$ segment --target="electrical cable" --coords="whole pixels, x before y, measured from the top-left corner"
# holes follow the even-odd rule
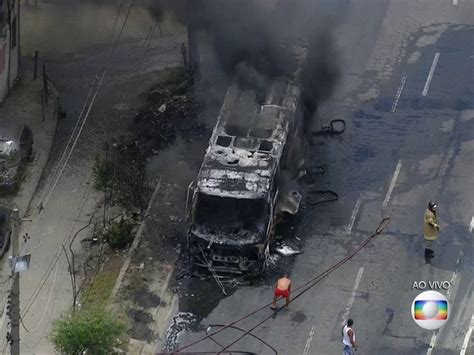
[[[26,303],[25,310],[22,317],[25,317],[34,303],[40,292],[44,286],[52,271],[54,267],[59,260],[62,253],[62,245],[68,242],[73,232],[75,226],[75,222],[71,227],[71,228],[68,234],[66,235],[61,244],[58,248],[58,251],[47,270],[43,276],[40,282]],[[88,188],[84,192],[82,199],[79,204],[78,216],[81,214],[88,199],[88,197],[91,191],[91,185],[87,184]],[[88,181],[92,174],[90,174],[87,180]]]
[[[319,190],[313,189],[316,187],[314,186],[313,186],[308,189],[306,197],[306,204],[314,206],[318,204],[330,202],[335,201],[339,198],[337,193],[331,190]],[[323,196],[325,195],[329,197],[327,198],[318,198],[318,195]]]
[[[107,64],[99,77],[97,76],[100,71],[100,66],[91,88],[94,88],[94,84],[98,84],[94,90],[92,95],[88,95],[86,102],[82,109],[81,114],[83,113],[90,97],[90,102],[85,112],[84,118],[82,118],[82,122],[78,130],[73,143],[62,166],[59,169],[53,184],[50,190],[44,199],[40,202],[40,206],[45,207],[56,187],[68,163],[89,116],[91,110],[95,102],[95,100],[102,86],[105,77],[112,63],[112,60],[126,24],[128,20],[133,4],[134,0],[131,0],[126,15],[116,39],[111,50]],[[74,130],[69,140],[68,145],[70,142],[78,125],[81,120],[81,116],[77,122]],[[66,149],[64,149],[62,158],[65,155]]]
[[[337,135],[341,134],[345,131],[346,127],[346,124],[344,120],[340,119],[334,119],[330,121],[328,125],[321,126],[321,130],[317,131],[311,133],[312,137],[318,136],[321,135]],[[342,127],[338,129],[337,129],[336,125],[339,123]]]
[[[316,276],[314,280],[300,286],[297,290],[303,288],[301,292],[291,299],[290,304],[300,297],[325,278],[330,274],[348,261],[361,250],[377,235],[381,233],[390,220],[390,218],[386,216],[380,223],[375,232],[371,235],[356,249],[350,254],[320,274]],[[275,316],[274,313],[251,328],[230,344],[223,349],[222,351],[226,350],[271,318]],[[275,313],[280,312],[286,306],[281,306]],[[217,353],[221,355],[221,352]]]
[[[84,112],[89,102],[92,92],[97,89],[94,88],[98,81],[102,66],[99,66],[95,75],[91,86],[89,90],[85,101],[72,132],[58,162],[55,166],[54,170],[50,176],[56,176],[58,170],[62,163],[68,149],[76,133],[77,129],[79,125],[82,120]],[[111,44],[113,44],[115,33],[116,24],[123,4],[123,0],[119,0],[120,2],[115,15],[110,40]],[[44,199],[44,194],[40,200],[39,205],[44,207],[42,203]],[[111,45],[111,54],[113,49]]]
[[[39,206],[44,208],[49,199],[52,194],[68,163],[77,142],[99,91],[102,85],[103,80],[112,62],[114,54],[132,9],[134,0],[131,0],[127,13],[118,35],[112,47],[107,65],[103,71],[100,79],[98,76],[102,68],[99,67],[96,75],[86,98],[86,100],[70,137],[57,165],[53,173],[53,175],[57,174],[56,178],[52,187],[45,199],[44,198],[44,193],[40,201]],[[54,267],[58,261],[61,255],[61,248],[56,255],[46,271],[43,275],[40,282],[27,303],[30,303],[23,315],[19,317],[25,330],[27,330],[23,322],[23,319],[31,308],[50,275]],[[81,121],[82,123],[72,146],[64,163],[62,162],[72,139],[74,136]],[[113,28],[112,39],[114,36],[115,26],[122,4],[122,0],[121,0],[119,9],[117,10]],[[82,116],[91,96],[92,91],[94,93],[90,102],[84,119],[82,119]],[[21,251],[26,243],[26,241],[22,245],[20,251]],[[70,234],[63,239],[63,244]],[[47,186],[46,185],[44,192],[48,191]],[[94,87],[97,82],[97,87]],[[52,290],[54,287],[53,283]]]
[[[112,47],[107,65],[103,71],[90,103],[77,135],[66,159],[57,176],[53,185],[44,202],[43,207],[45,206],[60,179],[76,145],[83,128],[91,110],[97,95],[101,87],[104,78],[110,66],[116,49],[132,9],[134,0],[131,0],[129,7],[119,33]],[[61,252],[60,248],[57,254],[43,276],[39,286],[27,302],[31,304],[26,309],[23,315],[24,318],[33,304],[48,278],[54,266],[59,259]],[[71,234],[71,233],[63,240],[63,244]]]
[[[253,337],[265,345],[269,348],[276,354],[278,354],[278,351],[268,343],[261,338],[251,333],[247,334]],[[229,328],[238,330],[242,332],[245,332],[245,330],[241,328],[234,325],[232,326],[229,327]],[[223,327],[226,325],[215,324],[213,325],[209,325],[208,328],[213,327]],[[213,338],[210,338],[217,344],[223,348],[225,347]],[[206,335],[207,333],[207,328],[206,330]]]
[[[390,217],[385,217],[379,224],[375,232],[368,237],[363,243],[350,254],[329,268],[314,277],[312,277],[306,282],[293,291],[303,290],[289,301],[293,302],[338,268],[348,261],[364,248],[373,239],[383,231],[390,221]],[[198,339],[189,344],[178,349],[171,353],[177,353],[197,344],[210,337],[221,332],[263,310],[270,306],[273,303],[269,303],[232,322],[226,325],[222,328]],[[285,307],[283,306],[278,309],[271,315],[263,320],[246,332],[233,342],[227,346],[222,351],[226,350],[252,331],[271,318],[282,309]]]

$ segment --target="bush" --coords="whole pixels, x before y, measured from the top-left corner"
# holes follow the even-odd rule
[[[93,168],[94,182],[94,186],[96,189],[100,191],[104,191],[106,187],[107,183],[107,178],[106,174],[109,168],[108,164],[102,156],[98,154],[95,159],[94,165]]]
[[[122,144],[111,150],[108,159],[101,155],[97,155],[93,166],[94,186],[97,190],[105,192],[107,196],[107,203],[110,205],[118,204],[127,209],[138,209],[142,212],[146,207],[150,192],[147,184],[145,166],[145,158],[133,142],[127,145]]]
[[[102,231],[102,235],[112,249],[123,249],[127,247],[132,243],[134,236],[132,232],[135,224],[130,220],[126,220],[122,217],[119,221],[113,221]]]
[[[125,324],[111,314],[99,309],[96,309],[70,314],[54,322],[51,337],[57,351],[65,354],[78,355],[86,351],[91,354],[109,354],[114,346],[118,346],[118,338],[122,336],[125,330]]]

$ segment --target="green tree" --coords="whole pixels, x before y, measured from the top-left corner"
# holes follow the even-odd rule
[[[103,310],[96,309],[94,310],[86,310],[69,314],[54,322],[53,329],[51,337],[57,351],[66,354],[79,355],[86,351],[90,354],[109,354],[113,346],[117,345],[118,339],[122,335],[125,330],[125,324],[112,315]]]

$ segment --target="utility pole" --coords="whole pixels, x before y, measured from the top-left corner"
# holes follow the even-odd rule
[[[10,292],[10,297],[11,301],[10,308],[10,355],[20,355],[20,302],[19,272],[16,268],[17,261],[19,257],[19,211],[16,207],[12,212],[11,219],[12,230],[11,235],[12,257],[11,270],[12,268],[12,286]]]

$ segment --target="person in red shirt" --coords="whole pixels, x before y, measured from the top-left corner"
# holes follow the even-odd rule
[[[276,304],[277,300],[281,297],[285,298],[286,302],[285,306],[288,307],[290,302],[291,282],[290,278],[289,280],[289,275],[285,273],[277,282],[275,286],[274,295],[272,304],[271,309],[276,310],[277,308]]]

